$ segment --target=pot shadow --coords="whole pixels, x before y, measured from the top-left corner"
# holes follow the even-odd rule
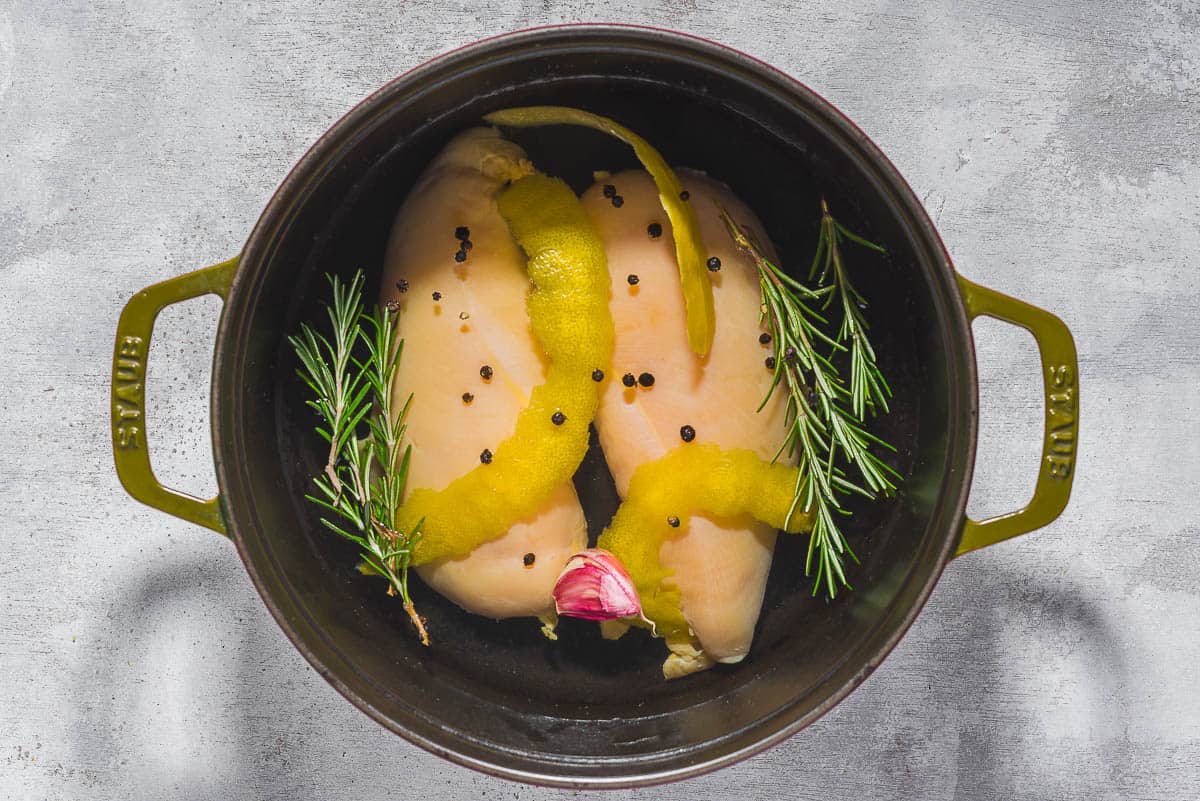
[[[857,691],[811,728],[741,766],[685,783],[709,798],[743,792],[750,778],[760,799],[797,798],[797,785],[820,789],[819,797],[874,796],[969,799],[1127,798],[1137,766],[1127,727],[1132,678],[1123,639],[1098,601],[1063,580],[1028,574],[983,556],[950,567],[921,617],[887,662]],[[478,791],[488,780],[456,770],[388,735],[317,678],[267,613],[232,551],[200,548],[159,561],[116,597],[88,635],[95,656],[78,664],[70,680],[78,716],[67,722],[74,765],[81,767],[91,789],[118,797],[166,797],[192,801],[246,796],[312,799],[345,793],[369,798],[388,794],[370,785],[352,789],[365,765],[393,762],[389,772],[409,775],[418,785],[458,784]]]
[[[757,759],[767,768],[810,774],[807,783],[844,795],[876,796],[885,789],[894,797],[972,799],[1127,798],[1137,766],[1128,731],[1129,709],[1136,704],[1132,673],[1124,651],[1130,645],[1111,621],[1101,602],[1063,579],[1016,570],[993,558],[977,558],[975,562],[951,565],[917,623],[885,663],[855,693],[809,729]]]
[[[85,641],[94,653],[78,665],[70,679],[76,718],[65,722],[74,765],[83,766],[92,792],[108,797],[167,797],[188,801],[242,797],[305,799],[326,797],[321,788],[351,788],[368,760],[389,759],[401,765],[407,756],[390,737],[381,739],[378,728],[317,677],[268,614],[232,549],[202,548],[147,565],[138,578],[112,600],[103,619],[93,620]]]

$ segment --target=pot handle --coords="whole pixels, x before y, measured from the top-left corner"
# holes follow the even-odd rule
[[[155,321],[162,308],[210,293],[225,298],[240,259],[236,257],[225,262],[157,283],[140,291],[125,305],[118,322],[113,358],[111,399],[112,411],[111,423],[115,466],[122,485],[132,497],[154,508],[226,535],[219,496],[205,500],[161,485],[152,471],[145,417],[145,376],[148,353]]]
[[[1077,457],[1078,435],[1078,369],[1076,348],[1071,333],[1061,319],[1046,311],[972,282],[960,276],[958,282],[969,320],[986,315],[1025,328],[1035,337],[1041,360],[1046,413],[1040,469],[1031,502],[1021,510],[982,521],[966,520],[956,556],[1030,532],[1047,525],[1057,518],[1066,507],[1071,491]]]

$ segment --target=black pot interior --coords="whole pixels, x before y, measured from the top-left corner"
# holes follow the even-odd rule
[[[265,213],[249,243],[222,325],[214,383],[215,447],[229,521],[250,572],[283,627],[324,676],[375,717],[426,746],[468,764],[520,778],[582,784],[627,783],[680,775],[719,763],[811,721],[867,675],[912,620],[956,540],[973,447],[973,367],[970,344],[944,254],[911,197],[853,129],[789,82],[711,45],[639,30],[578,28],[529,33],[461,51],[386,87],[353,112],[307,156]],[[785,263],[796,273],[808,270],[822,196],[846,226],[888,247],[888,257],[847,251],[859,285],[869,297],[873,340],[895,393],[894,408],[873,429],[900,448],[891,461],[906,478],[896,498],[857,506],[844,526],[861,563],[848,570],[854,589],[831,602],[814,596],[804,572],[805,538],[781,536],[753,650],[745,662],[668,683],[660,675],[664,647],[638,632],[612,644],[600,640],[593,624],[564,620],[557,644],[543,639],[534,620],[495,622],[466,614],[414,579],[415,602],[428,619],[433,646],[420,647],[399,604],[378,581],[357,574],[354,548],[323,529],[303,495],[323,461],[286,337],[304,320],[322,319],[326,271],[347,275],[360,266],[377,282],[391,220],[417,175],[448,138],[496,108],[528,104],[572,104],[614,117],[650,139],[673,164],[698,168],[727,183],[760,214]],[[567,127],[514,132],[540,168],[585,189],[594,170],[637,166],[629,149],[597,133]],[[596,534],[617,502],[601,457],[594,452],[576,477]]]

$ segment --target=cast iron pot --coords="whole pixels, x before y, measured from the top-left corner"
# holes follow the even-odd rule
[[[1077,431],[1076,353],[1070,333],[1057,317],[958,277],[933,226],[906,182],[864,133],[816,93],[759,61],[707,41],[653,29],[591,25],[543,28],[490,39],[444,55],[384,86],[338,121],[298,163],[267,205],[238,258],[152,286],[133,297],[121,316],[115,342],[112,427],[117,470],[126,489],[142,502],[230,536],[267,607],[306,659],[347,699],[388,728],[434,753],[488,773],[534,783],[586,787],[641,785],[676,779],[735,762],[798,731],[836,704],[869,675],[911,625],[950,558],[1042,526],[1059,516],[1069,497]],[[493,109],[526,104],[573,104],[616,118],[655,143],[672,164],[700,167],[727,184],[759,212],[785,263],[805,270],[814,248],[821,196],[846,225],[888,248],[886,259],[855,252],[856,280],[869,299],[873,339],[895,392],[894,410],[878,421],[877,432],[900,447],[893,463],[905,476],[897,497],[860,507],[846,526],[861,563],[849,571],[854,590],[829,603],[812,597],[803,569],[804,538],[782,536],[753,649],[746,661],[669,683],[661,679],[662,646],[636,633],[616,643],[601,642],[590,625],[565,620],[558,643],[546,642],[529,619],[497,623],[464,613],[417,582],[415,602],[427,617],[434,645],[420,647],[398,602],[356,571],[354,549],[322,528],[303,494],[323,462],[286,338],[304,320],[318,320],[327,291],[324,272],[348,274],[361,265],[378,277],[390,223],[415,177],[446,140]],[[1022,511],[980,523],[964,516],[977,435],[977,380],[970,321],[983,314],[1030,329],[1040,349],[1047,409],[1042,458],[1033,501]],[[164,306],[207,293],[223,296],[212,378],[212,438],[220,497],[204,501],[159,485],[151,471],[144,411],[143,375],[155,317]],[[584,188],[592,170],[635,166],[629,149],[592,131],[549,127],[513,133],[543,170]],[[576,478],[595,533],[616,504],[611,482],[594,452]]]

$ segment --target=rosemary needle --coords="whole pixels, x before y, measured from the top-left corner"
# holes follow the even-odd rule
[[[815,574],[814,595],[823,584],[829,597],[835,597],[839,587],[849,587],[844,570],[844,558],[856,559],[836,519],[849,514],[838,498],[851,493],[870,498],[892,493],[900,476],[871,450],[872,446],[895,449],[865,429],[865,413],[887,412],[891,391],[877,364],[862,311],[866,301],[850,282],[839,245],[846,239],[881,252],[882,248],[851,233],[834,220],[823,200],[820,233],[811,276],[815,289],[798,282],[767,258],[758,242],[722,208],[720,213],[734,242],[753,257],[758,271],[763,313],[774,348],[773,378],[760,411],[778,388],[786,394],[786,435],[774,459],[786,455],[798,459],[798,477],[789,517],[799,509],[811,515],[812,523],[805,566],[807,575]],[[849,351],[852,374],[848,385],[833,362],[835,356]],[[842,322],[835,332],[824,313],[837,301],[842,313]]]
[[[823,309],[829,308],[836,298],[840,301],[842,320],[837,337],[841,343],[850,342],[851,366],[850,393],[855,417],[862,420],[867,409],[874,413],[885,413],[889,411],[888,400],[893,394],[877,365],[875,354],[867,336],[868,326],[862,313],[868,303],[851,282],[841,257],[840,244],[846,239],[882,254],[886,251],[880,246],[852,233],[833,218],[826,203],[822,200],[821,232],[808,279],[822,286],[833,286],[836,291],[827,294]]]
[[[399,595],[423,645],[430,644],[424,622],[413,606],[407,580],[412,551],[420,537],[420,523],[407,532],[393,529],[393,518],[404,493],[411,448],[400,449],[411,396],[397,414],[390,393],[403,345],[396,337],[396,312],[387,307],[365,310],[362,302],[363,274],[358,270],[348,286],[335,276],[329,276],[333,301],[327,307],[332,339],[302,323],[300,334],[288,337],[302,366],[296,372],[314,394],[306,403],[323,419],[315,432],[330,446],[324,471],[313,480],[317,493],[305,496],[329,514],[320,520],[328,528],[359,546],[365,567],[389,580],[388,595]],[[360,361],[352,353],[361,346],[367,357]]]

